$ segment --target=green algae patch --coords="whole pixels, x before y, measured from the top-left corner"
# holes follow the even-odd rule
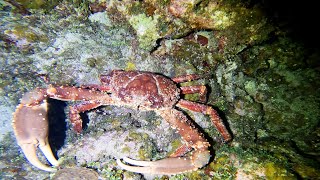
[[[127,62],[125,69],[127,71],[129,71],[136,70],[136,66],[135,63],[131,62]]]
[[[7,38],[10,41],[17,47],[25,52],[26,52],[31,49],[34,43],[43,42],[45,43],[49,41],[48,37],[42,32],[38,29],[36,28],[32,28],[25,25],[17,25],[12,28],[13,29],[8,29],[4,31],[4,34]]]
[[[293,167],[296,172],[304,179],[316,179],[320,177],[319,167],[318,169],[315,165],[314,167],[309,165],[307,165],[300,163],[298,163],[293,166],[295,167]]]
[[[98,69],[102,69],[104,62],[103,63],[104,59],[99,57],[95,58],[94,57],[90,57],[85,60],[88,62],[86,62],[89,67]]]
[[[122,171],[124,170],[120,170],[109,168],[104,168],[101,172],[101,176],[106,179],[113,180],[119,180],[123,179],[123,174],[126,173]]]
[[[289,173],[288,170],[274,163],[270,162],[265,164],[265,175],[267,180],[291,180],[289,179],[295,180],[296,178],[293,174]]]
[[[25,8],[29,9],[33,9],[42,10],[40,9],[49,10],[51,9],[58,4],[61,0],[17,0],[18,3],[22,4]]]
[[[290,157],[300,158],[295,153],[293,156],[289,153],[285,155],[283,153],[279,153],[279,150],[272,152],[267,147],[264,151],[264,147],[260,145],[255,148],[248,148],[237,146],[235,142],[234,147],[223,146],[216,152],[217,154],[214,161],[210,165],[208,171],[212,171],[212,168],[215,168],[215,171],[219,170],[223,172],[233,172],[229,177],[239,178],[254,179],[297,179],[296,174],[292,169],[292,165]],[[230,169],[226,171],[222,171],[221,170],[226,169],[226,167],[230,167]],[[286,156],[289,154],[290,158]],[[286,150],[284,146],[284,150]]]
[[[129,142],[131,138],[132,141],[141,142],[143,142],[143,145],[139,147],[138,152],[138,156],[140,160],[144,160],[149,159],[152,157],[154,150],[155,147],[154,147],[153,143],[149,140],[150,138],[148,134],[144,133],[139,133],[131,131],[128,136],[128,138]]]
[[[124,153],[129,153],[130,151],[130,147],[127,146],[121,149],[123,150],[120,150]]]
[[[148,16],[145,14],[139,14],[130,17],[129,22],[131,25],[135,30],[138,38],[139,44],[140,47],[147,50],[151,50],[156,45],[156,41],[160,36],[158,32],[158,28],[157,25],[159,22],[159,20],[158,20],[160,16]]]
[[[222,30],[227,28],[235,24],[234,20],[236,16],[236,13],[234,12],[229,12],[221,10],[217,10],[213,12],[212,17],[211,17],[214,23],[214,29],[218,30]]]
[[[214,161],[210,163],[208,167],[206,167],[205,172],[209,174],[215,178],[220,179],[225,179],[234,178],[235,176],[236,170],[233,165],[229,156],[225,154],[220,154],[218,158],[217,156]]]
[[[183,144],[180,139],[174,139],[171,143],[171,147],[172,147],[170,152],[168,152],[169,155],[175,152],[178,148],[182,146]]]

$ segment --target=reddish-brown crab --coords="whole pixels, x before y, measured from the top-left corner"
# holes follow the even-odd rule
[[[45,165],[40,162],[36,155],[36,148],[39,147],[50,163],[54,166],[58,166],[58,162],[53,155],[48,142],[47,98],[51,98],[66,101],[84,101],[76,106],[70,106],[70,119],[76,132],[81,132],[82,128],[82,122],[79,113],[104,105],[111,105],[124,106],[134,108],[141,110],[153,110],[170,124],[182,137],[186,142],[183,146],[177,149],[175,153],[168,158],[156,161],[138,161],[123,157],[123,161],[132,165],[127,165],[118,159],[117,162],[120,167],[129,171],[141,173],[162,174],[175,174],[198,169],[206,165],[210,158],[210,153],[208,149],[210,145],[200,132],[196,129],[183,113],[174,107],[177,107],[203,113],[209,115],[213,123],[221,134],[225,141],[231,140],[231,136],[220,119],[216,111],[209,106],[202,104],[180,99],[180,93],[184,94],[199,93],[202,101],[206,100],[206,90],[205,86],[191,86],[179,87],[175,84],[201,78],[196,75],[188,75],[170,79],[161,75],[155,74],[150,72],[130,71],[114,70],[110,74],[99,77],[103,85],[92,85],[84,87],[58,86],[51,86],[48,88],[37,88],[33,91],[26,93],[22,98],[14,114],[13,125],[16,138],[24,153],[29,162],[40,169],[47,171],[54,171],[55,169]],[[192,150],[191,155],[187,157],[180,157]]]

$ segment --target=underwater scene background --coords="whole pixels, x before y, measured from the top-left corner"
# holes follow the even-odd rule
[[[280,4],[272,1],[188,0],[157,0],[135,1],[91,0],[86,1],[74,0],[47,1],[41,0],[0,0],[0,175],[0,179],[183,179],[320,179],[320,82],[319,37],[315,19],[317,11],[313,4],[284,1]],[[121,169],[116,163],[116,159],[127,157],[139,160],[156,160],[166,158],[184,143],[179,134],[166,122],[152,111],[142,111],[125,107],[103,106],[81,114],[83,120],[84,130],[79,134],[75,133],[69,120],[68,107],[77,103],[49,99],[48,115],[49,119],[49,143],[60,164],[58,172],[48,172],[37,169],[28,162],[17,143],[12,126],[13,113],[23,94],[38,87],[47,88],[50,84],[78,86],[100,84],[99,75],[110,73],[113,69],[148,71],[172,77],[188,74],[198,74],[206,77],[199,80],[182,83],[181,86],[206,85],[209,91],[207,103],[217,111],[232,135],[232,141],[222,144],[220,134],[211,122],[209,117],[201,113],[184,111],[191,121],[195,122],[211,144],[211,158],[208,164],[197,170],[175,175],[161,175],[139,174]],[[183,99],[199,102],[199,94],[183,95]],[[49,164],[41,152],[37,151],[38,158],[45,164]]]

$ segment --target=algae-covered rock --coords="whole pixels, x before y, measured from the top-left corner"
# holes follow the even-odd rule
[[[6,10],[11,9],[12,11],[12,13],[23,15],[29,15],[33,13],[36,13],[36,11],[47,12],[48,12],[54,8],[60,1],[60,0],[57,1],[53,0],[6,0],[0,2],[0,8],[1,10],[6,9]]]
[[[279,180],[286,179],[296,179],[296,177],[292,174],[288,173],[288,170],[283,167],[277,166],[276,164],[272,163],[269,163],[265,164],[265,173],[266,179],[275,179]]]
[[[1,3],[0,34],[0,79],[1,109],[12,113],[22,95],[36,87],[46,87],[50,84],[59,85],[72,85],[90,87],[99,83],[99,75],[108,73],[114,69],[149,71],[172,77],[188,74],[200,74],[204,79],[184,83],[180,86],[206,85],[208,91],[207,104],[213,107],[219,114],[233,136],[233,140],[225,145],[221,144],[221,136],[207,116],[197,112],[183,111],[186,115],[197,123],[200,130],[212,145],[210,149],[212,157],[207,165],[201,169],[172,176],[158,176],[128,172],[120,169],[115,161],[124,157],[141,160],[156,160],[166,158],[185,143],[180,137],[163,119],[152,112],[142,112],[138,109],[131,109],[109,105],[82,113],[84,130],[80,135],[73,132],[69,120],[66,105],[74,105],[79,102],[56,103],[60,101],[50,101],[51,133],[50,144],[60,160],[62,169],[83,167],[95,169],[99,176],[106,179],[238,179],[242,178],[255,179],[311,179],[319,177],[319,126],[320,112],[319,97],[320,77],[318,65],[319,54],[290,38],[290,34],[282,26],[271,23],[258,2],[224,1],[179,0],[163,1],[156,0],[140,1],[95,1],[57,1],[53,3],[41,1],[16,1],[30,13],[11,13],[12,8],[20,8],[7,2]],[[12,129],[3,129],[4,134],[0,149],[2,162],[0,178],[48,179],[50,174],[36,169],[25,160],[14,140]],[[187,94],[180,97],[192,101],[199,101],[199,94]],[[6,113],[0,116],[0,121],[6,124],[11,124],[11,116]],[[44,157],[39,153],[40,160],[46,162]]]
[[[129,20],[129,22],[135,30],[136,31],[140,47],[147,50],[150,50],[155,47],[157,39],[160,37],[159,32],[157,25],[159,20],[159,18],[158,16],[148,17],[144,14],[140,14],[136,16],[132,16]]]

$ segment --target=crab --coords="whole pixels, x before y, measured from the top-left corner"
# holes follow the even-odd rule
[[[154,111],[171,125],[181,136],[185,143],[167,158],[161,160],[151,161],[141,161],[130,159],[126,157],[117,160],[119,167],[129,171],[138,173],[161,174],[177,174],[198,169],[208,164],[211,157],[209,149],[210,144],[204,136],[187,117],[183,112],[176,108],[185,109],[205,114],[210,116],[212,122],[220,133],[226,143],[232,139],[231,135],[216,111],[210,106],[203,103],[199,103],[186,100],[180,98],[181,94],[188,94],[199,93],[201,102],[206,102],[207,89],[205,85],[189,86],[178,86],[179,83],[200,79],[201,77],[195,74],[176,77],[171,79],[165,76],[155,73],[140,71],[132,71],[114,70],[107,75],[100,75],[101,84],[76,87],[72,86],[55,86],[51,85],[46,88],[38,88],[24,94],[14,114],[13,123],[14,132],[18,144],[29,162],[36,167],[45,171],[55,171],[59,163],[53,154],[48,141],[48,119],[47,115],[48,107],[47,99],[50,98],[65,101],[82,101],[81,103],[69,107],[69,117],[74,129],[79,134],[82,130],[82,120],[78,114],[101,106],[108,105],[123,106],[145,111]],[[35,153],[38,146],[52,166],[48,166],[42,163]],[[186,154],[190,152],[188,156]]]

